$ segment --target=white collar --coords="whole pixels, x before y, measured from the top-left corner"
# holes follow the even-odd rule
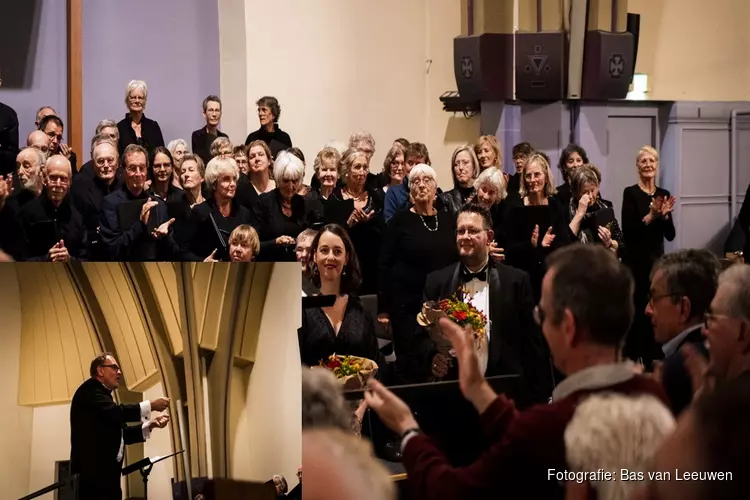
[[[553,401],[558,401],[567,397],[576,392],[582,390],[601,389],[621,383],[631,379],[635,376],[635,367],[633,362],[623,362],[597,365],[583,369],[569,376],[559,384],[554,390],[552,396]]]

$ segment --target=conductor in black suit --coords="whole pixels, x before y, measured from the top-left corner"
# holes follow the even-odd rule
[[[721,262],[708,250],[688,249],[664,255],[656,262],[651,272],[651,282],[645,314],[651,319],[656,341],[661,344],[664,357],[663,364],[658,370],[673,413],[677,415],[690,405],[693,395],[691,379],[684,363],[684,358],[679,349],[688,343],[706,356],[708,355],[702,330],[705,315],[708,311],[718,287],[718,276],[721,270]]]
[[[160,415],[150,420],[151,411],[161,412],[169,408],[169,398],[161,398],[130,405],[117,405],[112,396],[112,391],[119,387],[122,373],[112,353],[103,353],[92,361],[90,367],[91,378],[85,381],[77,390],[72,400],[70,417],[71,429],[71,474],[80,474],[80,500],[122,500],[120,481],[125,445],[143,442],[149,438],[152,429],[165,427],[170,419],[168,415]],[[127,426],[126,422],[144,422],[140,425]]]

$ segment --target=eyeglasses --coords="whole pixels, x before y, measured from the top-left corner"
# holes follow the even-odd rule
[[[670,293],[652,296],[650,292],[647,297],[648,299],[648,303],[652,306],[661,299],[669,297],[671,298],[680,297],[680,295],[678,294]]]
[[[102,367],[107,368],[111,368],[116,372],[121,371],[119,366],[116,364],[104,364],[106,365],[101,365]]]
[[[471,228],[459,228],[455,231],[457,236],[461,236],[466,233],[470,236],[476,236],[487,230],[482,229],[474,228],[469,227]]]
[[[536,305],[533,311],[533,317],[538,326],[542,326],[545,320],[546,316],[542,308],[538,305]]]
[[[715,314],[709,313],[704,313],[704,324],[706,329],[710,329],[712,324],[716,322],[717,320],[722,319],[731,319],[731,317],[726,315]]]

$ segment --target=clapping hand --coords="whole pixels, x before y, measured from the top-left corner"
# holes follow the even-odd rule
[[[159,239],[165,236],[169,233],[169,229],[171,225],[175,222],[176,218],[172,218],[166,222],[162,224],[151,233],[155,239]]]
[[[676,200],[674,196],[668,198],[664,197],[660,206],[659,213],[662,217],[666,217],[666,216],[673,211]]]
[[[6,179],[0,174],[0,208],[2,208],[6,199],[12,194],[13,188],[13,180],[11,175],[8,175]]]
[[[141,209],[140,219],[144,225],[147,225],[150,217],[150,210],[157,205],[158,205],[158,201],[154,201],[149,197],[147,201],[144,204]]]
[[[406,403],[375,379],[371,379],[368,384],[368,389],[365,393],[365,399],[367,406],[377,413],[383,423],[391,430],[400,435],[410,429],[418,427],[416,420],[412,412]]]
[[[546,232],[542,240],[541,244],[542,248],[549,248],[554,240],[555,236],[552,232],[552,227],[550,226]],[[534,248],[537,248],[538,244],[539,234],[539,226],[535,225],[531,238],[531,243]]]
[[[352,227],[361,222],[365,222],[371,219],[374,215],[376,211],[372,210],[366,213],[364,210],[355,208],[350,215],[347,221],[347,226]]]
[[[498,248],[497,242],[493,241],[489,243],[489,255],[491,259],[495,262],[501,262],[505,260],[504,249],[502,248]]]
[[[70,261],[70,256],[68,251],[64,244],[64,240],[59,240],[48,252],[48,260],[54,262],[65,262]]]

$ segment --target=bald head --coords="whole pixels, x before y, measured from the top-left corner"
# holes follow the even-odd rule
[[[56,206],[60,204],[68,193],[72,176],[72,170],[71,165],[68,159],[61,155],[54,155],[47,160],[46,167],[46,189],[48,197]]]
[[[45,154],[47,154],[49,149],[49,140],[46,134],[40,130],[35,130],[28,135],[27,140],[27,146],[32,147],[40,151]]]

